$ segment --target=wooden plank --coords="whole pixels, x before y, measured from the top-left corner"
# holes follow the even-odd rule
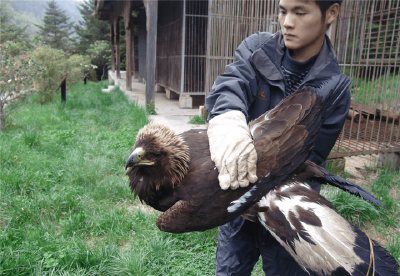
[[[353,101],[352,100],[350,107],[350,109],[352,109],[368,117],[369,116],[375,118],[377,118],[379,115],[379,110],[376,108],[372,106],[365,105],[357,103],[356,103]]]
[[[359,112],[353,111],[355,110],[350,109],[348,113],[346,118],[350,120],[354,120],[354,122],[358,122],[357,123],[361,121],[362,119],[362,117]]]
[[[400,115],[399,113],[390,112],[390,111],[378,109],[379,111],[380,116],[378,117],[382,118],[383,121],[393,122],[394,121],[396,125],[399,125],[399,121]]]

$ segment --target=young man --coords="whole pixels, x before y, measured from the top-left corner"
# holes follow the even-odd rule
[[[217,77],[212,88],[212,94],[205,100],[210,116],[209,128],[208,132],[211,156],[219,171],[219,180],[222,189],[244,187],[256,181],[256,167],[257,157],[247,125],[248,121],[254,119],[275,106],[284,98],[303,86],[314,87],[321,94],[327,93],[341,73],[332,45],[325,35],[328,28],[338,16],[341,0],[280,0],[279,5],[280,12],[279,19],[281,30],[274,34],[259,32],[245,39],[235,52],[235,62],[227,66],[224,73]],[[218,246],[216,256],[216,275],[251,275],[251,271],[261,255],[263,260],[263,268],[266,275],[308,275],[265,229],[260,223],[253,223],[240,217],[220,227]],[[309,159],[317,164],[324,166],[327,158],[343,126],[350,104],[350,92],[347,90],[342,92],[331,113],[321,128],[316,140],[313,154]],[[320,186],[310,184],[314,190],[319,191]]]

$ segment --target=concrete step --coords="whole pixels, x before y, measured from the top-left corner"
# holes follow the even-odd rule
[[[108,93],[113,89],[116,87],[113,85],[109,85],[107,89],[101,89],[102,92]]]

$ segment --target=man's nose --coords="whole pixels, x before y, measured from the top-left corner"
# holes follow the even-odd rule
[[[283,26],[283,27],[288,28],[293,28],[294,24],[294,15],[293,15],[289,13],[287,14],[286,15],[284,19]]]

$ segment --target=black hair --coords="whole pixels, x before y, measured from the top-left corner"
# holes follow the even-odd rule
[[[336,3],[338,3],[340,7],[342,0],[315,0],[316,3],[319,7],[322,14],[322,19],[325,19],[327,9],[331,6]]]

